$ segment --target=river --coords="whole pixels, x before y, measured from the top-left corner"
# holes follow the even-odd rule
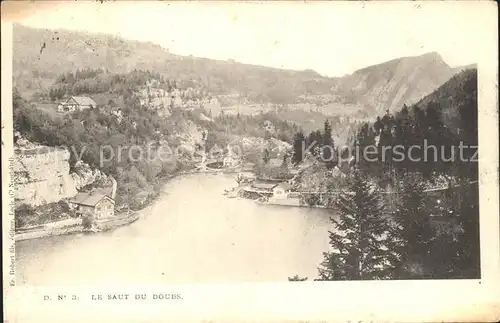
[[[329,219],[332,211],[317,209],[260,205],[250,200],[225,198],[223,191],[235,185],[234,175],[192,174],[171,179],[164,187],[164,191],[155,203],[143,210],[141,219],[127,226],[103,233],[60,236],[16,242],[16,282],[21,285],[86,285],[194,283],[218,283],[254,281],[267,282],[285,281],[296,274],[313,279],[317,277],[317,266],[322,260],[322,252],[328,250],[328,232],[332,227]]]

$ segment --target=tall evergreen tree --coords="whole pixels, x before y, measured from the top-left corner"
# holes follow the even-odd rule
[[[395,245],[394,250],[400,258],[397,268],[398,278],[407,279],[425,276],[424,270],[427,266],[427,260],[430,249],[430,245],[435,235],[434,230],[431,225],[423,183],[423,179],[418,174],[407,174],[402,182],[398,183],[396,190],[398,195],[398,200],[393,214],[394,224],[391,234],[391,238]]]
[[[319,280],[363,280],[386,279],[392,277],[396,259],[393,253],[389,237],[390,225],[384,214],[384,208],[378,191],[359,172],[355,170],[349,192],[345,192],[340,195],[335,203],[340,213],[338,219],[330,217],[335,229],[329,232],[331,251],[324,253],[324,259],[319,268]]]
[[[316,131],[311,132],[307,139],[306,144],[306,148],[309,148],[308,152],[315,156],[319,156],[320,150],[323,141],[323,137],[322,132],[318,130]]]
[[[271,158],[270,155],[270,151],[266,148],[265,150],[264,148],[263,157],[263,162],[264,164],[268,164]]]
[[[454,266],[458,271],[459,278],[467,278],[471,279],[480,277],[480,243],[479,220],[479,193],[477,184],[464,184],[460,189],[458,195],[460,206],[460,210],[458,222],[462,230],[460,235],[457,240],[457,254],[458,258]]]
[[[304,135],[302,131],[299,131],[299,132],[295,134],[293,141],[293,149],[292,162],[293,164],[297,164],[301,162],[304,158],[303,154],[303,150],[307,147],[305,147],[305,139]]]
[[[449,192],[441,201],[440,206],[435,209],[435,213],[440,215],[440,219],[445,225],[433,241],[429,255],[429,263],[433,270],[433,278],[463,278],[476,279],[480,277],[480,255],[478,198],[479,196],[476,184],[468,184],[466,179],[461,185],[449,190]]]
[[[328,167],[333,167],[334,163],[335,156],[334,149],[334,144],[332,136],[332,128],[331,123],[327,120],[325,120],[324,125],[324,127],[322,137],[322,159],[326,162]]]

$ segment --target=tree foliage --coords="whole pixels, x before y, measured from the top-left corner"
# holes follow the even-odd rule
[[[367,280],[391,278],[397,257],[393,251],[389,237],[390,225],[384,214],[384,207],[376,188],[358,172],[355,172],[348,192],[343,192],[335,202],[339,213],[338,218],[332,215],[331,220],[335,228],[329,233],[331,251],[324,253],[324,260],[319,269],[319,280]]]
[[[364,124],[357,133],[354,145],[359,152],[358,165],[362,170],[378,177],[382,180],[390,180],[396,175],[403,175],[409,172],[418,172],[427,178],[431,178],[433,172],[477,180],[477,162],[473,158],[477,152],[477,70],[467,70],[454,77],[430,95],[411,107],[403,106],[401,111],[392,116],[388,111],[382,118],[378,117],[373,124]],[[367,146],[377,147],[371,151],[366,150]]]
[[[408,279],[412,278],[425,276],[424,269],[429,267],[428,258],[431,246],[436,233],[432,225],[428,210],[429,203],[426,195],[422,178],[417,174],[412,174],[406,176],[398,185],[396,190],[397,194],[397,203],[392,215],[392,218],[394,222],[391,231],[391,238],[394,244],[394,251],[399,255],[400,259],[396,269],[398,278]]]

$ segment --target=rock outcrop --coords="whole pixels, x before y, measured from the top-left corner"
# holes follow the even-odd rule
[[[78,189],[93,184],[97,182],[103,182],[107,180],[107,176],[98,169],[93,169],[88,165],[81,161],[78,161],[74,167],[74,172],[70,174],[74,182],[75,187]]]
[[[176,142],[179,144],[176,148],[176,155],[175,157],[181,160],[189,160],[193,157],[195,153],[199,151],[201,147],[204,147],[204,140],[207,133],[206,129],[198,126],[189,120],[185,120],[178,124],[179,130],[175,133],[170,136],[170,142]]]
[[[15,155],[14,172],[13,176],[16,187],[15,199],[19,202],[35,206],[58,201],[62,199],[74,196],[77,192],[74,180],[70,174],[70,167],[69,162],[70,154],[68,150],[51,147],[37,147],[39,148],[21,149],[15,149]]]
[[[13,178],[15,185],[15,199],[18,204],[27,204],[34,207],[72,197],[76,195],[79,189],[100,180],[106,179],[106,175],[102,174],[99,170],[93,170],[87,165],[82,162],[78,162],[75,166],[75,172],[71,173],[69,161],[70,157],[70,152],[66,149],[55,147],[40,146],[21,140],[20,144],[15,150],[14,154],[15,158]]]

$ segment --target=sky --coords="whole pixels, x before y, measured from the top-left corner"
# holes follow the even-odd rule
[[[311,69],[328,76],[340,76],[351,73],[357,69],[376,64],[398,57],[419,55],[429,52],[438,52],[451,67],[477,63],[477,53],[484,45],[484,35],[497,23],[486,13],[496,7],[465,1],[441,2],[339,2],[272,2],[268,3],[248,2],[244,3],[216,2],[85,2],[77,1],[41,5],[18,16],[17,21],[24,25],[39,28],[80,30],[118,35],[124,38],[156,43],[176,54],[226,60],[233,59],[239,62],[280,68],[300,70]]]

